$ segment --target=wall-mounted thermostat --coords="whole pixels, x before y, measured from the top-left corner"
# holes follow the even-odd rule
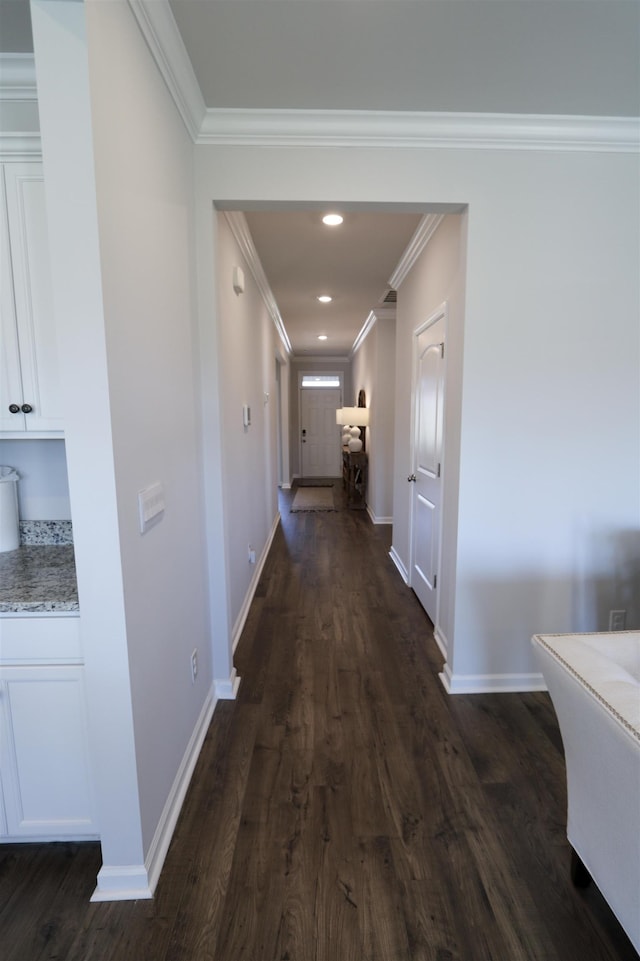
[[[251,411],[250,406],[244,404],[243,409],[243,424],[245,428],[251,425]]]

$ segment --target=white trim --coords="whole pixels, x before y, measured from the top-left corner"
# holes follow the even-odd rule
[[[231,700],[235,699],[241,683],[241,679],[237,674],[234,666],[229,679],[218,679],[214,680],[214,687],[216,700]]]
[[[166,801],[144,863],[140,866],[103,866],[97,876],[98,885],[90,901],[107,901],[145,899],[152,898],[172,839],[180,812],[204,741],[212,719],[217,699],[213,685],[207,695]]]
[[[640,152],[640,118],[619,117],[394,111],[250,109],[207,108],[194,71],[167,0],[128,0],[143,35],[189,133],[198,144],[265,146],[401,147],[464,148],[630,152]]]
[[[468,675],[458,674],[453,674],[449,664],[445,664],[439,677],[446,691],[451,695],[460,694],[526,692],[547,691],[547,686],[541,673],[519,674]]]
[[[212,719],[217,699],[212,686],[208,693],[195,726],[165,805],[145,860],[151,892],[155,891],[184,800],[200,753]]]
[[[119,901],[128,900],[151,899],[153,895],[148,878],[148,874],[145,865],[101,867],[97,877],[98,884],[90,900],[92,902]]]
[[[325,110],[261,110],[220,108],[208,109],[196,143],[210,145],[368,147],[406,147],[634,152],[640,151],[640,122],[639,118],[574,116],[392,111]]]
[[[40,132],[0,132],[0,161],[29,161],[41,158],[42,152]],[[61,431],[58,436],[63,436]],[[24,432],[20,436],[24,437]]]
[[[362,344],[375,325],[377,318],[376,312],[371,311],[367,317],[362,327],[354,340],[350,353],[350,359],[355,355]]]
[[[292,347],[277,304],[272,292],[251,236],[244,214],[236,211],[225,211],[225,216],[235,239],[238,244],[258,287],[264,302],[288,355],[292,354]]]
[[[369,504],[367,504],[366,507],[367,512],[371,521],[375,525],[393,524],[393,517],[379,517],[374,514]]]
[[[37,91],[34,53],[0,53],[0,100],[5,100],[25,102],[37,101]]]
[[[260,577],[280,521],[280,515],[278,511],[275,517],[271,531],[263,548],[259,561],[256,566],[255,570],[233,629],[232,636],[232,651],[235,652],[244,628]]]
[[[448,642],[440,627],[437,624],[434,628],[434,639],[446,663],[448,648]]]
[[[280,489],[283,490],[290,490],[291,488],[291,484],[286,482],[282,482],[280,485]]]
[[[428,318],[414,329],[412,337],[412,371],[411,394],[410,439],[410,470],[416,474],[416,432],[418,421],[418,339],[422,333],[442,319],[444,327],[442,342],[446,343],[448,332],[448,304],[445,300]],[[444,510],[445,490],[446,452],[445,448],[447,369],[445,360],[442,373],[442,405],[443,413],[440,458],[441,471],[440,480],[442,494],[438,522],[437,567],[434,575],[441,576],[442,561],[443,528],[442,519]],[[415,548],[415,498],[413,489],[410,494],[409,511],[409,556],[408,585],[413,587]],[[435,598],[435,617],[431,620],[436,625],[439,621],[441,585],[439,589],[434,588]],[[428,617],[432,615],[427,611]]]
[[[320,365],[323,369],[307,370],[304,372],[308,374],[321,373],[325,373],[325,367],[332,364],[347,364],[350,360],[350,355],[329,355],[319,354],[315,353],[301,353],[297,354],[293,353],[290,359],[298,364],[304,364],[315,363]]]
[[[393,545],[389,551],[389,555],[399,572],[405,584],[409,585],[408,572],[405,566]]]
[[[356,338],[352,346],[349,356],[349,361],[353,358],[375,325],[378,320],[395,319],[396,315],[396,308],[382,307],[375,308],[370,312]]]
[[[154,60],[168,88],[188,132],[195,143],[206,116],[207,110],[194,70],[167,0],[127,0]]]
[[[397,290],[400,286],[428,244],[444,217],[442,214],[438,215],[430,213],[423,216],[401,259],[389,281],[390,286]]]

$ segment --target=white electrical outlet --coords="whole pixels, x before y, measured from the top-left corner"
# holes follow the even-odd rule
[[[191,655],[191,671],[192,683],[195,683],[198,671],[198,653],[197,649],[194,649]]]
[[[609,631],[615,632],[616,631],[624,631],[626,627],[626,610],[611,610],[609,616]]]

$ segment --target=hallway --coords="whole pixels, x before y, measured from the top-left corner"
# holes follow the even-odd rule
[[[276,961],[405,961],[630,961],[637,956],[595,888],[577,892],[569,880],[569,851],[564,829],[566,799],[561,741],[547,694],[448,696],[437,677],[442,662],[427,617],[388,557],[390,528],[372,526],[366,512],[288,513],[295,490],[281,493],[281,520],[235,659],[242,682],[237,700],[218,704],[153,901],[87,904],[100,859],[97,845],[8,846],[0,851],[0,942],[3,961]]]

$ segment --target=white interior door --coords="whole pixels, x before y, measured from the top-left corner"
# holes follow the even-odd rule
[[[414,342],[415,369],[416,373],[415,388],[414,451],[412,470],[409,480],[412,484],[412,536],[411,585],[433,623],[437,625],[437,586],[439,565],[442,491],[442,447],[443,425],[445,312],[443,307],[416,335]]]
[[[340,433],[336,421],[336,411],[341,405],[341,388],[301,388],[301,477],[339,477],[341,473],[340,454]]]

